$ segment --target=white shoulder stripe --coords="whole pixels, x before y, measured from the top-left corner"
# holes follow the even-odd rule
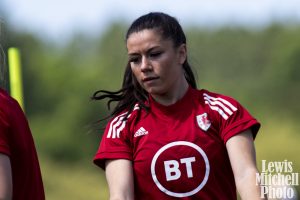
[[[218,105],[224,109],[224,111],[230,115],[233,113],[230,109],[225,106],[222,102],[211,100],[209,98],[205,97],[204,98],[206,101],[207,102],[211,105]]]
[[[214,100],[219,100],[230,107],[233,111],[236,111],[238,109],[236,107],[231,104],[231,103],[224,99],[219,97],[218,98],[212,97],[205,93],[203,95],[208,98]]]
[[[107,135],[107,139],[108,138],[112,137],[115,138],[113,133],[113,137],[112,134],[114,131],[117,125],[118,126],[121,122],[121,121],[127,113],[127,112],[124,113],[116,117],[111,121],[109,130]]]
[[[114,125],[113,126],[113,133],[112,138],[117,138],[115,137],[119,138],[120,132],[121,131],[122,131],[125,126],[126,122],[125,120],[124,122],[124,119],[125,115],[122,115],[119,119],[117,123]]]
[[[227,120],[229,116],[233,114],[233,112],[237,111],[237,108],[231,104],[231,103],[224,99],[219,97],[212,97],[205,93],[202,95],[204,96],[205,104],[208,104],[211,109],[218,112],[225,120]]]
[[[124,117],[126,116],[128,112],[126,112],[117,116],[111,121],[107,136],[107,138],[120,138],[120,133],[124,128],[126,124],[127,120],[125,121],[124,122]],[[140,108],[139,107],[137,103],[134,107],[133,111],[134,111]],[[132,115],[130,113],[127,118],[128,118]]]
[[[226,115],[220,107],[209,105],[210,104],[206,101],[205,100],[206,105],[207,103],[211,109],[216,111],[219,112],[219,113],[226,121],[228,119],[228,115]]]
[[[123,118],[122,116],[122,123],[120,127],[116,129],[115,134],[117,137],[118,138],[120,138],[120,133],[124,128],[126,124],[127,120],[125,121],[123,121],[124,116]],[[128,119],[131,115],[130,113],[128,116]]]

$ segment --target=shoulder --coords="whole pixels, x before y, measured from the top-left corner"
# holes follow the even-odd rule
[[[209,91],[204,89],[200,90],[200,91],[204,100],[207,101],[207,105],[210,102],[222,102],[222,103],[227,105],[231,107],[235,105],[237,106],[239,104],[237,100],[230,96],[218,93]]]
[[[199,90],[198,91],[198,96],[204,105],[209,111],[213,111],[219,114],[223,119],[227,120],[229,117],[230,116],[238,110],[240,106],[239,102],[233,98],[229,96],[213,92],[203,89]]]
[[[0,99],[1,105],[0,103],[1,107],[5,104],[7,104],[10,99],[10,97],[6,91],[0,88]]]
[[[8,124],[12,123],[16,123],[20,124],[23,121],[27,121],[26,117],[23,111],[18,102],[5,91],[6,90],[0,89],[0,116],[2,123]]]
[[[4,90],[0,88],[0,108],[1,112],[3,112],[14,113],[18,111],[16,110],[21,110],[21,109],[18,102],[12,97]]]
[[[216,104],[220,104],[217,102],[219,102],[228,106],[232,107],[232,108],[239,105],[239,103],[237,100],[230,96],[214,92],[204,89],[193,89],[194,91],[194,95],[195,93],[198,99],[198,100],[202,101],[206,104],[212,103]]]
[[[1,110],[8,107],[15,106],[15,108],[18,104],[17,101],[13,98],[4,90],[0,88],[0,99],[1,105],[0,103]]]
[[[138,116],[138,112],[140,109],[139,105],[137,104],[136,104],[131,112],[127,110],[125,110],[122,112],[112,117],[109,121],[106,127],[106,137],[109,138],[120,138],[121,134],[121,132],[127,129],[135,120]]]

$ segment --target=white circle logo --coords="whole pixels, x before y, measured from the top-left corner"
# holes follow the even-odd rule
[[[177,197],[187,197],[195,194],[201,190],[207,182],[210,172],[210,168],[209,161],[205,153],[202,148],[190,142],[184,141],[177,141],[168,144],[159,149],[154,156],[151,163],[151,171],[152,177],[155,183],[160,190],[170,196]],[[175,191],[174,187],[173,187],[166,183],[171,183],[175,181],[179,181],[182,175],[181,171],[186,171],[185,176],[190,179],[194,177],[193,170],[193,166],[196,165],[199,159],[201,159],[202,163],[205,167],[205,172],[201,178],[195,185],[189,186],[187,190]],[[179,158],[175,156],[178,155],[179,155],[182,149],[176,149],[171,152],[166,156],[163,154],[172,148],[176,147],[181,146],[182,148],[186,148],[190,151],[196,152],[197,155],[190,157]],[[164,181],[158,177],[157,171],[162,169],[160,168],[164,168],[164,172],[166,176]],[[158,160],[160,160],[159,162],[164,164],[164,167],[157,166]],[[180,182],[178,183],[184,187],[184,185]],[[196,169],[196,172],[201,170]],[[174,156],[169,156],[170,155],[174,155]],[[168,160],[169,157],[171,158]]]

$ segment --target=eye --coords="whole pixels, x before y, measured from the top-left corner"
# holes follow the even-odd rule
[[[158,52],[154,52],[150,53],[150,57],[155,58],[159,57],[162,53],[161,51],[156,51]]]
[[[140,60],[140,58],[138,57],[130,57],[129,59],[129,63],[137,64]]]

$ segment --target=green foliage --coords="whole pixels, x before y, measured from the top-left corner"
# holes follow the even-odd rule
[[[268,113],[266,115],[275,110],[279,113],[286,113],[296,120],[299,120],[299,106],[295,106],[300,97],[299,94],[299,77],[298,73],[300,64],[299,59],[299,49],[300,43],[299,38],[300,26],[288,27],[275,24],[263,30],[250,30],[239,28],[224,28],[212,31],[200,30],[195,28],[188,31],[188,35],[190,48],[191,61],[198,73],[200,86],[209,89],[230,95],[241,101],[246,107],[258,113]],[[290,103],[285,103],[288,98]]]
[[[97,147],[102,131],[103,124],[94,126],[96,121],[108,115],[105,102],[92,102],[89,97],[98,89],[116,90],[120,87],[126,62],[125,30],[124,25],[115,23],[102,35],[97,38],[91,38],[83,34],[76,34],[64,47],[56,46],[29,33],[20,33],[9,29],[4,47],[17,46],[21,49],[24,78],[25,104],[26,108],[40,151],[55,159],[67,161],[79,161],[87,155],[93,154]],[[199,87],[226,94],[232,96],[237,99],[258,117],[265,117],[276,112],[281,115],[289,116],[294,122],[298,120],[300,111],[298,106],[299,90],[300,41],[299,36],[300,26],[286,27],[275,24],[263,30],[250,30],[242,28],[224,28],[216,30],[210,30],[191,28],[187,30],[189,58],[198,75]]]

